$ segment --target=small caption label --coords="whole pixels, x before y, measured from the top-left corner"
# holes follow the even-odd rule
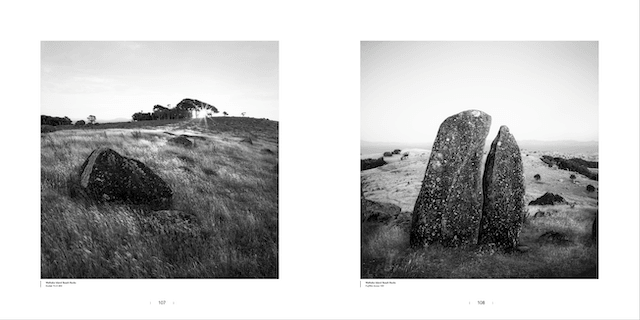
[[[365,281],[364,283],[364,287],[368,287],[372,288],[379,287],[383,287],[391,285],[395,285],[397,283],[394,281]]]
[[[40,284],[47,288],[60,288],[64,286],[75,285],[76,285],[76,282],[74,281],[43,281],[45,282]]]
[[[494,303],[493,301],[477,300],[475,301],[468,301],[469,305],[475,305],[482,306],[489,305],[493,305]]]

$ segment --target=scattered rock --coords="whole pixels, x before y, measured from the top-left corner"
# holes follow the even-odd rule
[[[140,161],[122,156],[110,148],[100,148],[93,151],[81,166],[79,179],[80,184],[78,192],[85,194],[93,200],[103,202],[119,202],[137,205],[142,205],[157,209],[166,209],[170,208],[173,194],[166,182]]]
[[[385,223],[391,220],[397,216],[401,213],[401,208],[396,205],[388,203],[384,203],[372,201],[361,197],[361,214],[362,222],[378,222]]]
[[[592,180],[598,180],[598,174],[590,171],[589,168],[598,168],[598,162],[587,161],[579,158],[566,159],[559,157],[554,157],[545,155],[540,159],[551,167],[555,165],[560,169],[567,170],[579,173],[587,177]]]
[[[565,204],[567,203],[565,200],[562,196],[547,192],[542,196],[530,202],[529,205],[550,205],[561,204]]]
[[[263,148],[265,149],[261,149],[261,152],[267,154],[273,154],[275,153],[271,150],[267,148]]]
[[[177,136],[179,137],[172,138],[168,140],[168,142],[175,145],[179,145],[185,147],[192,147],[193,145],[193,144],[188,138],[181,136]]]
[[[524,253],[530,251],[531,248],[527,245],[523,245],[521,244],[522,245],[517,245],[515,248],[516,251],[519,252]]]
[[[240,139],[240,143],[247,143],[251,145],[253,145],[252,139],[248,137],[245,138],[244,137],[241,141]]]
[[[422,247],[437,242],[451,246],[465,245],[476,242],[482,208],[482,193],[480,168],[485,140],[490,128],[491,118],[488,114],[478,110],[468,110],[447,118],[441,125],[434,143],[426,171],[413,213],[410,239],[411,247]]]
[[[587,193],[588,192],[593,192],[595,191],[595,187],[592,185],[590,184],[586,186]]]
[[[515,138],[511,135],[507,126],[501,126],[499,131],[491,146],[490,150],[486,159],[483,180],[483,191],[484,199],[478,239],[479,244],[495,243],[500,249],[512,250],[517,246],[522,224],[522,213],[525,205],[524,200],[525,191],[522,161],[520,151]]]
[[[564,234],[559,232],[553,231],[548,231],[541,235],[538,239],[539,242],[547,243],[558,244],[562,245],[571,243],[572,242],[567,235]]]
[[[538,218],[541,217],[550,216],[550,214],[548,214],[543,211],[539,211],[534,214],[534,218]]]

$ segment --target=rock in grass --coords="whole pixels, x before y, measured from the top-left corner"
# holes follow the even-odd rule
[[[361,196],[361,218],[362,222],[379,222],[384,223],[388,222],[398,216],[401,212],[401,208],[394,204],[377,202],[365,199]]]
[[[92,199],[101,202],[118,202],[136,205],[141,205],[156,209],[170,209],[173,193],[168,184],[148,167],[140,161],[122,156],[112,149],[106,148],[100,148],[93,151],[81,166],[80,175],[80,188],[82,192]]]
[[[191,147],[194,145],[193,144],[188,138],[181,136],[177,136],[179,137],[172,138],[167,141],[171,144],[182,146],[185,147]]]
[[[253,144],[252,139],[247,137],[248,138],[243,138],[243,139],[239,141],[242,143],[246,143],[251,145]]]
[[[530,202],[529,205],[548,205],[563,204],[567,203],[565,199],[562,196],[547,192],[542,196]]]
[[[548,231],[543,234],[538,238],[538,242],[539,242],[562,245],[569,244],[572,242],[567,235],[564,234],[559,232],[553,231]]]
[[[525,205],[524,200],[525,189],[522,160],[519,148],[515,139],[506,126],[501,126],[497,136],[493,141],[485,163],[485,169],[483,179],[483,207],[478,238],[478,244],[494,243],[498,248],[509,250],[515,249],[522,226],[522,213]]]
[[[468,110],[447,118],[441,125],[434,143],[421,188],[414,209],[410,237],[410,242],[413,247],[421,247],[437,242],[447,245],[454,246],[463,245],[476,242],[482,208],[482,193],[480,168],[485,140],[490,128],[491,118],[488,114],[478,110]]]

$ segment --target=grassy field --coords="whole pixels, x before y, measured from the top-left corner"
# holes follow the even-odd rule
[[[221,117],[212,119],[198,119],[182,121],[151,121],[109,126],[66,127],[51,133],[41,134],[41,278],[278,278],[278,123],[262,119]],[[70,184],[79,173],[80,166],[92,151],[99,147],[109,147],[124,156],[142,161],[167,182],[173,191],[173,209],[197,217],[197,228],[180,225],[159,225],[157,221],[133,208],[123,205],[89,203],[70,196]],[[205,137],[195,140],[195,147],[187,148],[166,144],[171,135],[167,133]],[[244,138],[250,138],[253,143],[240,142]]]
[[[370,200],[395,204],[402,209],[402,213],[385,222],[363,222],[361,234],[361,278],[597,278],[597,245],[590,239],[592,223],[598,209],[597,192],[586,192],[586,185],[590,184],[598,188],[598,182],[577,174],[574,180],[569,179],[571,172],[548,166],[540,160],[540,153],[522,153],[525,178],[525,200],[527,204],[548,191],[562,195],[569,203],[555,206],[526,206],[526,218],[520,237],[520,243],[528,247],[529,251],[505,253],[490,246],[472,246],[465,248],[451,248],[434,245],[421,249],[412,249],[409,244],[409,232],[411,221],[411,212],[421,184],[428,157],[419,153],[411,160],[395,162],[375,169],[362,171],[363,195]],[[550,241],[540,237],[548,232],[556,232],[564,236],[557,241]],[[540,182],[534,179],[535,173],[542,176]]]

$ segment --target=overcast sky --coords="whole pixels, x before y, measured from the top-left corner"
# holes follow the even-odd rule
[[[55,116],[67,116],[73,120],[84,119],[90,114],[97,116],[97,121],[121,118],[131,119],[132,114],[139,111],[150,112],[155,104],[173,107],[184,98],[192,98],[214,105],[220,112],[227,111],[230,115],[239,116],[242,111],[248,116],[278,120],[278,42],[41,42],[41,114]]]
[[[598,42],[361,42],[361,140],[378,142],[401,142],[414,143],[433,142],[441,122],[449,116],[468,109],[479,109],[492,116],[492,124],[488,139],[494,139],[501,125],[507,125],[517,140],[565,140],[598,141]]]

